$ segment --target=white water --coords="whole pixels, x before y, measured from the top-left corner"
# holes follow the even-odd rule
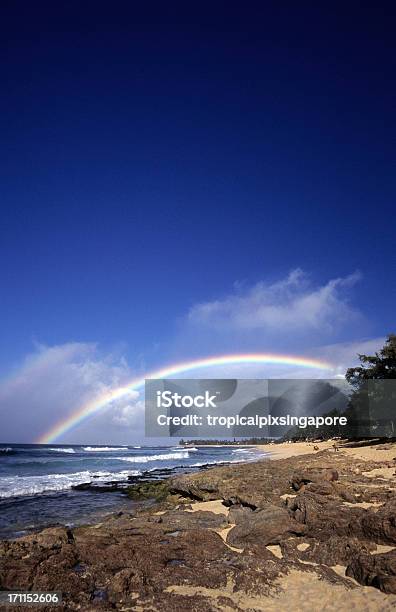
[[[88,447],[83,447],[83,450],[89,452],[104,452],[119,451],[126,450],[129,448],[124,446],[122,447],[96,447],[86,446]]]
[[[189,457],[189,451],[180,451],[177,452],[159,455],[138,456],[134,457],[116,457],[116,459],[128,462],[135,463],[146,463],[152,461],[157,461],[178,459],[182,458],[185,459]]]
[[[80,484],[88,483],[92,481],[96,482],[121,481],[125,480],[130,476],[137,476],[142,473],[137,470],[125,470],[115,473],[100,471],[95,472],[85,471],[66,474],[57,474],[34,476],[13,476],[0,478],[0,498],[7,498],[17,496],[24,496],[47,492],[55,492],[70,489],[74,486]]]

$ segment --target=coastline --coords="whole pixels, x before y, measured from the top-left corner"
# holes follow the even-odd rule
[[[359,446],[340,444],[337,452],[330,443],[299,443],[257,446],[261,450],[272,454],[256,461],[210,468],[161,481],[161,493],[150,507],[143,503],[132,513],[117,513],[97,524],[73,528],[55,527],[14,540],[0,542],[0,565],[1,589],[24,588],[64,591],[64,604],[53,609],[78,610],[104,609],[176,611],[191,609],[204,612],[214,610],[348,610],[387,611],[396,607],[396,529],[393,525],[396,502],[395,487],[396,443]]]
[[[37,445],[9,444],[0,450],[1,461],[0,472],[0,539],[16,538],[58,524],[73,526],[101,521],[99,517],[123,510],[126,504],[131,510],[136,504],[125,495],[129,487],[140,482],[165,479],[172,476],[231,462],[258,458],[263,452],[253,447],[247,449],[221,448],[184,449],[173,446],[142,447],[138,448],[133,447],[70,445],[63,447]],[[25,471],[20,473],[21,463]]]

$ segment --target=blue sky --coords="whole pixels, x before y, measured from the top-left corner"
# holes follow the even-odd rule
[[[1,341],[0,372],[8,380],[44,351],[61,346],[70,359],[69,345],[97,346],[96,363],[124,364],[131,371],[186,358],[228,351],[255,350],[321,354],[325,347],[378,340],[394,329],[395,80],[394,7],[386,3],[377,8],[352,3],[318,7],[311,3],[262,3],[242,8],[239,3],[200,4],[199,8],[155,3],[146,9],[130,2],[38,3],[3,2],[1,9],[1,77],[6,86],[0,101],[2,142],[1,185]],[[241,325],[239,311],[253,324]]]

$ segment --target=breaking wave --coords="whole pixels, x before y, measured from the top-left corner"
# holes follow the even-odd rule
[[[128,476],[137,476],[142,473],[137,470],[124,470],[116,473],[101,471],[95,472],[85,471],[66,474],[55,474],[39,476],[28,476],[0,477],[0,498],[7,498],[21,496],[29,496],[42,493],[58,492],[70,489],[74,486],[80,484],[88,483],[92,481],[97,482],[103,482],[120,480],[126,480]]]
[[[180,451],[177,452],[159,455],[153,455],[130,457],[116,457],[116,459],[132,463],[146,463],[152,461],[167,461],[175,459],[179,459],[181,458],[185,459],[189,458],[189,451]]]
[[[119,451],[126,450],[129,448],[124,446],[120,447],[96,447],[86,446],[88,447],[83,447],[83,450],[89,452],[104,452]]]

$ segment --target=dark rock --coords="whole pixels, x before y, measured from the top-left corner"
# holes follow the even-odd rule
[[[377,462],[365,462],[345,456],[342,451],[338,453],[322,451],[305,456],[220,467],[197,473],[174,476],[166,481],[164,473],[148,474],[144,481],[131,481],[128,486],[132,497],[143,502],[134,506],[133,513],[126,512],[104,519],[101,524],[70,529],[56,527],[12,541],[0,542],[0,589],[13,589],[63,591],[64,603],[56,610],[90,612],[94,609],[119,610],[128,608],[176,612],[210,612],[215,609],[243,609],[235,602],[258,596],[261,610],[263,598],[274,593],[274,580],[293,569],[303,572],[315,572],[323,581],[359,589],[330,569],[336,564],[347,565],[347,574],[362,584],[368,584],[387,592],[395,592],[395,552],[370,555],[376,543],[395,543],[396,496],[389,483],[362,474],[384,464]],[[229,508],[229,516],[206,511],[189,512],[185,505],[176,507],[182,496],[185,501],[217,499]],[[383,503],[377,512],[355,506],[356,500]],[[279,544],[284,557],[280,560],[265,547],[270,544]],[[227,536],[227,543],[215,532],[235,523]],[[223,593],[214,603],[209,595],[214,589]],[[182,594],[178,587],[189,588],[190,595]],[[291,482],[298,493],[294,498]],[[243,550],[237,553],[229,545]]]
[[[300,560],[307,562],[331,566],[338,565],[347,565],[360,554],[364,553],[368,554],[376,548],[375,545],[368,542],[364,542],[356,538],[341,537],[333,535],[323,542],[310,537],[296,538],[290,538],[281,542],[281,550],[285,558]],[[297,548],[303,545],[303,548]]]
[[[244,523],[250,519],[252,515],[253,510],[249,507],[240,505],[241,504],[237,504],[230,507],[228,517],[228,522],[231,524],[237,524]]]
[[[304,486],[304,492],[314,493],[314,494],[327,496],[338,497],[350,503],[356,503],[358,500],[353,490],[338,482],[332,482],[323,481],[319,482],[311,482]]]
[[[293,499],[288,500],[287,505],[291,514],[296,521],[307,526],[307,532],[310,536],[315,537],[320,540],[324,540],[334,535],[341,536],[362,536],[361,520],[365,513],[365,509],[344,506],[336,500],[326,496],[303,492]]]
[[[95,589],[92,596],[92,603],[97,604],[103,602],[107,602],[108,600],[108,594],[106,589],[101,588],[99,589]]]
[[[317,468],[307,469],[301,472],[295,472],[292,477],[291,481],[291,485],[294,490],[297,491],[304,485],[306,485],[309,483],[315,483],[332,482],[338,480],[339,476],[336,469],[325,467],[327,468]]]
[[[286,509],[271,505],[267,505],[264,509],[259,510],[246,514],[239,514],[238,519],[238,524],[227,534],[227,543],[237,547],[254,546],[265,546],[271,544],[278,544],[282,538],[302,534],[306,531],[306,528],[290,517]]]
[[[140,482],[134,485],[128,487],[127,491],[128,495],[131,499],[138,500],[142,500],[153,499],[157,501],[163,501],[168,497],[169,493],[169,484],[167,480],[158,480],[150,482]]]
[[[391,551],[387,553],[374,555],[361,554],[354,558],[346,568],[346,575],[352,577],[361,584],[375,587],[386,593],[396,593],[396,551]]]
[[[380,543],[396,543],[396,499],[391,499],[376,511],[369,508],[362,518],[361,522],[363,534],[374,541]]]

